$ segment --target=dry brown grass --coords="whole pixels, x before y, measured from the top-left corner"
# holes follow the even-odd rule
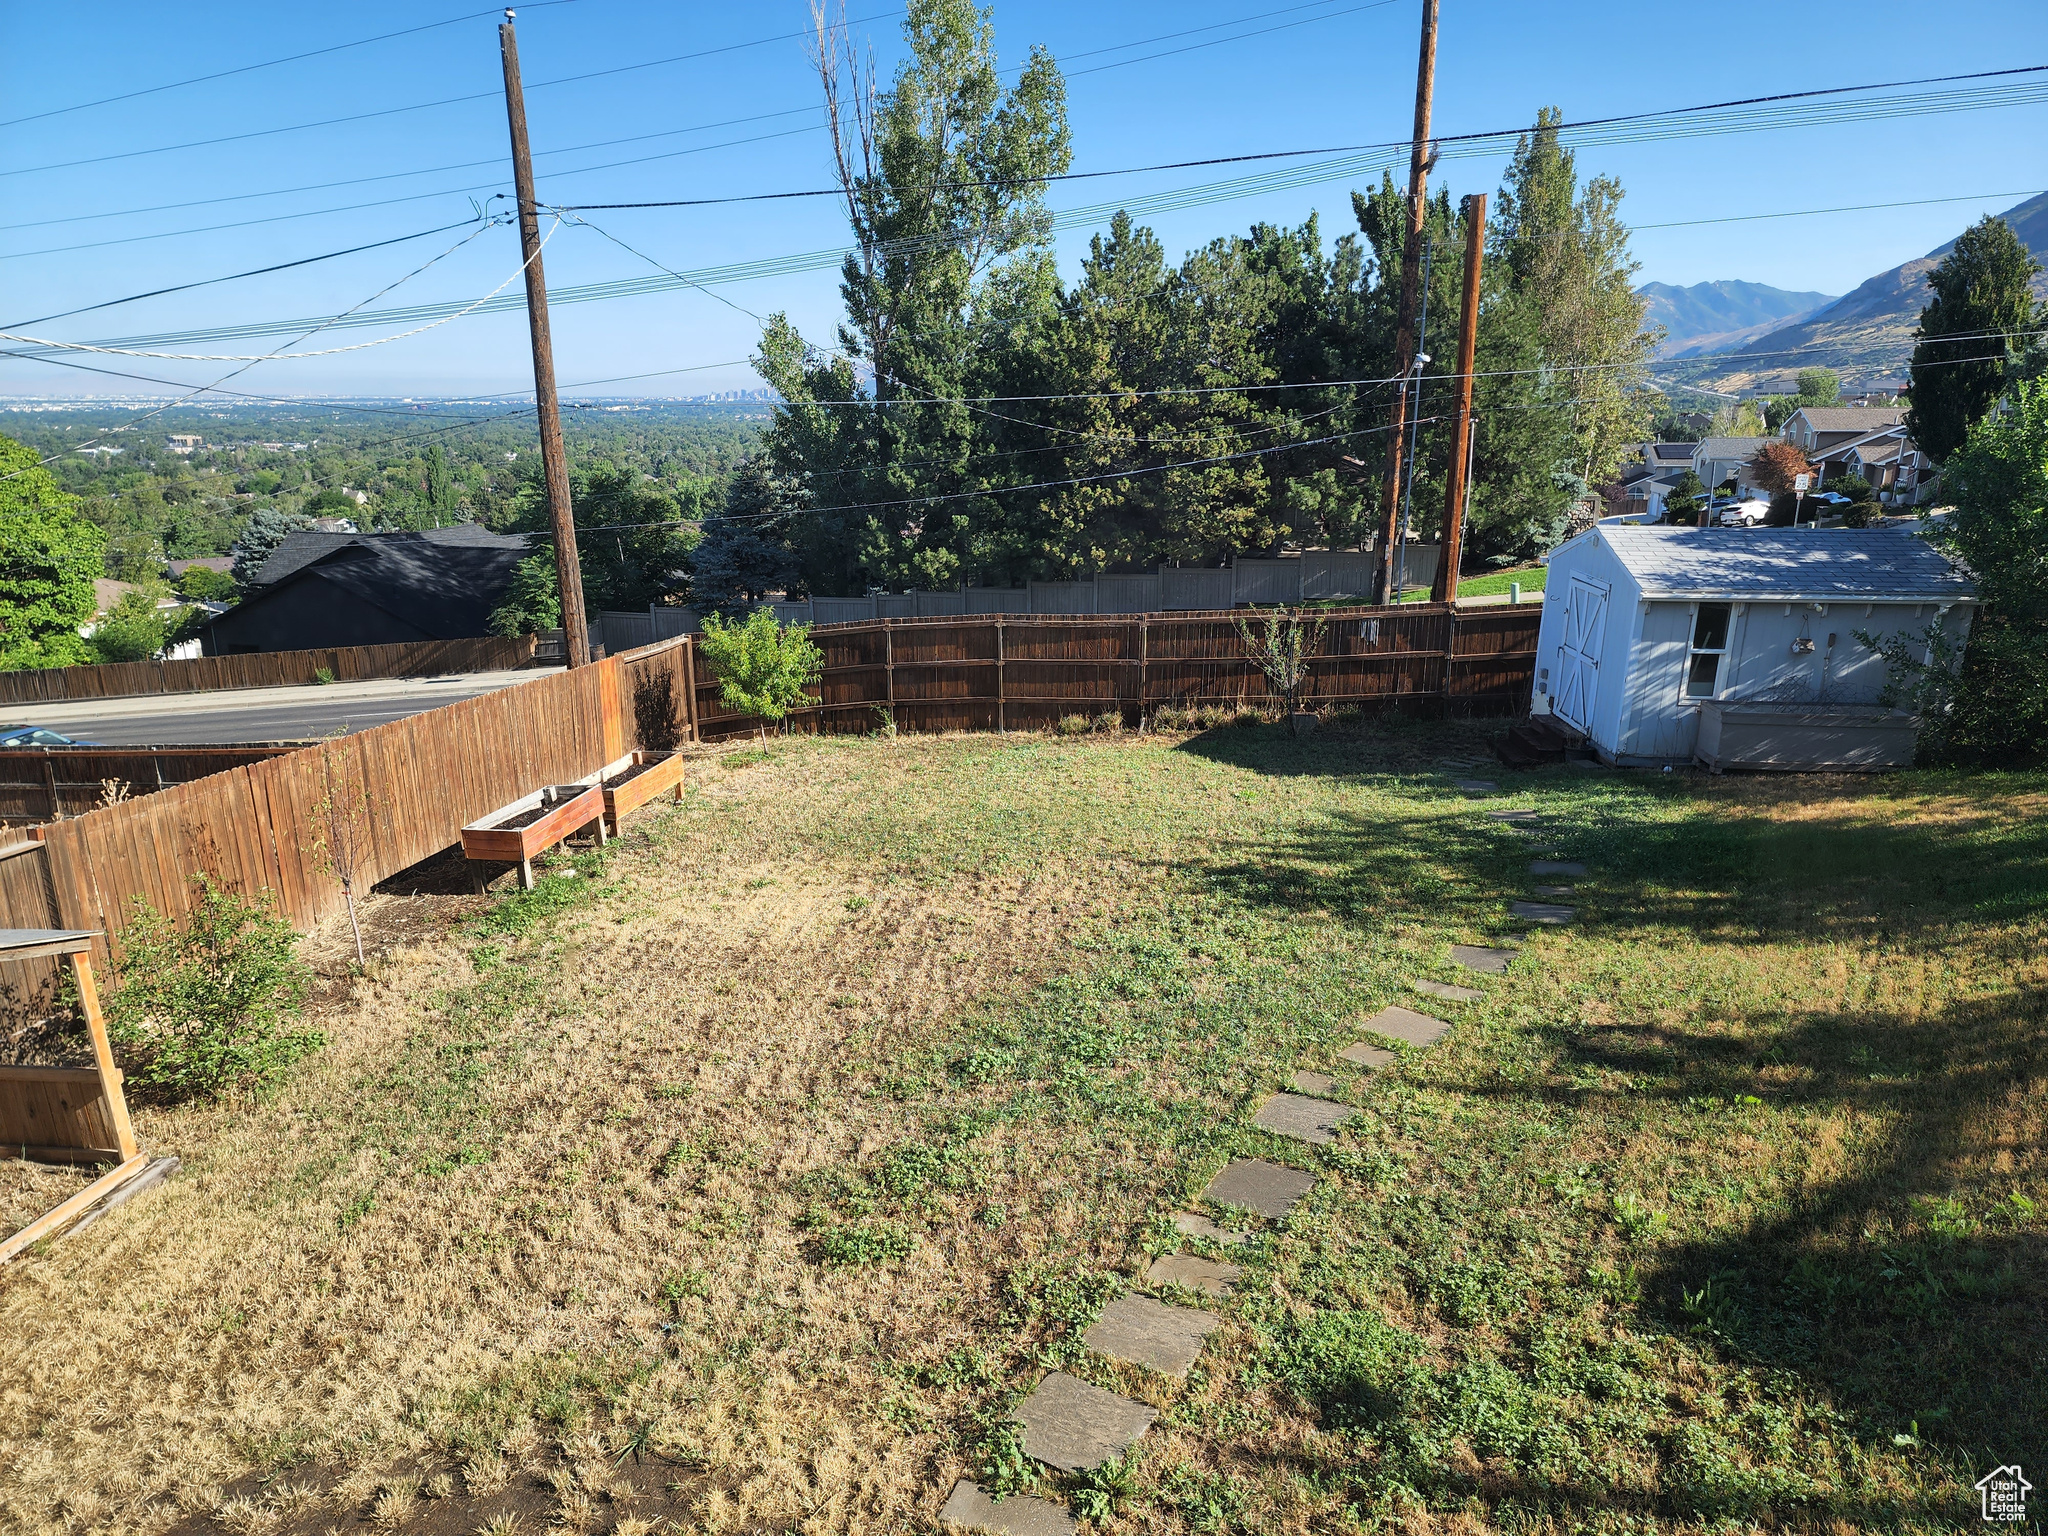
[[[184,1528],[316,1533],[364,1520],[461,1536],[471,1529],[919,1530],[963,1466],[957,1401],[929,1377],[955,1350],[1058,1342],[1052,1323],[1003,1324],[1006,1277],[1078,1272],[1134,1278],[1151,1225],[1205,1156],[1199,1127],[1233,1123],[1284,1063],[1349,1038],[1345,1022],[1456,939],[1486,938],[1493,870],[1458,842],[1462,801],[1359,786],[1353,749],[1332,733],[1317,773],[1242,769],[1229,732],[1213,757],[1157,741],[798,743],[760,765],[700,770],[690,803],[640,818],[594,897],[518,933],[462,929],[486,904],[462,897],[370,901],[370,972],[344,985],[345,928],[308,942],[333,981],[320,1022],[332,1039],[273,1100],[142,1112],[144,1143],[185,1156],[183,1178],[0,1279],[0,1524],[32,1534]],[[1793,1202],[1862,1177],[1911,1126],[1897,1094],[1818,1095],[1827,1067],[1797,1053],[1749,1070],[1790,1019],[1886,1018],[1900,1035],[1985,985],[2040,989],[2039,918],[1988,921],[1953,943],[1884,939],[1893,883],[1815,919],[1792,895],[1767,918],[1812,929],[1762,939],[1715,889],[1586,893],[1603,926],[1539,938],[1546,963],[1409,1077],[1378,1084],[1367,1147],[1404,1163],[1398,1196],[1453,1227],[1432,1264],[1481,1253],[1481,1223],[1548,1223],[1536,1252],[1629,1260],[1603,1203],[1626,1184],[1677,1212],[1670,1241],[1713,1245],[1744,1226],[1744,1201]],[[1096,1361],[1093,1377],[1166,1410],[1142,1457],[1147,1476],[1222,1480],[1245,1528],[1292,1534],[1336,1528],[1357,1449],[1256,1368],[1277,1330],[1335,1304],[1378,1307],[1450,1369],[1470,1347],[1505,1348],[1514,1316],[1453,1323],[1431,1292],[1388,1283],[1381,1257],[1340,1280],[1335,1265],[1418,1223],[1387,1205],[1389,1185],[1335,1179],[1225,1325],[1187,1389]],[[931,1078],[967,1023],[1092,968],[1097,945],[1186,916],[1170,963],[1188,976],[1179,1014],[1223,1019],[1173,1052],[1108,1056],[1087,1091],[1185,1107],[1187,1133],[1059,1112],[977,1121],[972,1186],[928,1201],[909,1257],[880,1267],[831,1268],[808,1221],[839,1181],[954,1116],[990,1111],[1008,1089]],[[1801,836],[1915,824],[1965,838],[1985,812],[1949,785],[1914,796],[1729,782],[1698,786],[1684,815],[1796,825]],[[1956,1188],[2039,1187],[2042,1092],[2020,1082],[1928,1154]],[[1736,1376],[1704,1343],[1664,1341],[1656,1372],[1677,1417],[1711,1422]],[[1484,1167],[1499,1135],[1514,1180],[1567,1165],[1616,1182],[1560,1216],[1556,1184],[1473,1187],[1431,1160]],[[1789,1129],[1726,1125],[1721,1057],[1741,1061],[1739,1089],[1813,1100]],[[1213,913],[1281,912],[1236,952],[1189,894],[1198,880]],[[1494,1530],[1478,1507],[1393,1512],[1409,1530]],[[1653,1058],[1690,1056],[1658,1116],[1639,1113]],[[1373,748],[1399,769],[1460,746],[1448,732]],[[1146,1005],[1138,973],[1089,1005],[1112,1024]],[[1631,1447],[1617,1475],[1654,1491],[1655,1457]],[[1194,1529],[1146,1504],[1112,1529]],[[1586,1315],[1626,1340],[1618,1309]]]

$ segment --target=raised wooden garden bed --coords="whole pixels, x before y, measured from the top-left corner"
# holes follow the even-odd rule
[[[533,857],[577,831],[594,826],[600,846],[606,841],[605,794],[599,785],[572,784],[543,787],[461,829],[465,858],[478,863],[506,863],[518,866],[522,889],[534,888]],[[481,871],[471,871],[475,888],[482,892],[488,879]]]
[[[623,815],[669,792],[677,802],[681,800],[686,759],[679,753],[655,753],[635,751],[626,759],[606,771],[602,781],[606,813],[612,835],[618,836]]]
[[[24,960],[62,955],[69,962],[95,1056],[92,1067],[0,1066],[0,1138],[6,1154],[40,1162],[108,1165],[108,1171],[45,1214],[0,1241],[0,1263],[54,1232],[148,1168],[151,1160],[138,1149],[125,1106],[122,1073],[114,1064],[90,963],[90,946],[95,933],[85,931],[0,929],[0,960]]]

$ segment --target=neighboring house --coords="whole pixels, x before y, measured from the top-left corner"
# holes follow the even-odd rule
[[[192,568],[206,568],[225,575],[232,575],[234,562],[232,558],[223,556],[172,560],[167,563],[171,577],[174,582]]]
[[[1808,458],[1816,462],[1831,449],[1874,432],[1898,426],[1903,422],[1905,411],[1900,407],[1830,406],[1799,408],[1786,420],[1778,435],[1802,449]]]
[[[196,434],[167,434],[167,445],[173,453],[180,455],[188,455],[204,446],[203,436]]]
[[[357,533],[346,520],[331,520],[338,526],[295,531],[285,536],[268,556],[251,585],[252,590],[276,586],[300,568],[352,543],[385,540],[422,540],[440,547],[466,547],[513,550],[523,555],[533,548],[527,536],[498,534],[473,523],[406,533]]]
[[[1536,664],[1535,707],[1585,735],[1603,761],[1638,767],[1691,761],[1695,749],[1700,704],[1704,701],[1802,700],[1851,705],[1876,704],[1886,681],[1886,664],[1856,637],[1920,636],[1937,623],[1960,645],[1966,640],[1975,599],[1970,583],[1919,534],[1901,529],[1831,530],[1671,528],[1606,524],[1551,551]]]
[[[1859,476],[1894,501],[1917,502],[1924,491],[1932,488],[1932,462],[1912,443],[1903,425],[1847,443],[1840,451],[1843,471]]]
[[[201,629],[204,654],[219,655],[479,637],[488,633],[489,614],[503,603],[517,563],[528,553],[525,541],[492,537],[493,544],[436,541],[423,532],[338,537],[298,534],[293,539],[329,537],[332,543],[273,578],[276,552],[264,568],[264,587]]]
[[[1710,493],[1717,491],[1722,484],[1732,478],[1736,481],[1738,494],[1756,489],[1749,475],[1748,461],[1768,438],[1767,437],[1710,437],[1690,446],[1690,466]]]

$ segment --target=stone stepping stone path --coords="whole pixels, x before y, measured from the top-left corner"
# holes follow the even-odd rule
[[[1269,1100],[1253,1118],[1253,1123],[1261,1128],[1292,1139],[1318,1144],[1332,1142],[1340,1128],[1359,1113],[1353,1106],[1326,1099],[1293,1093],[1282,1093]]]
[[[1511,962],[1520,951],[1514,949],[1464,945],[1453,945],[1450,952],[1453,962],[1470,970],[1497,974],[1506,972]]]
[[[1514,917],[1538,924],[1555,926],[1569,924],[1575,921],[1576,909],[1570,906],[1544,902],[1516,901],[1511,904],[1510,912]]]
[[[1088,1350],[1173,1377],[1184,1377],[1198,1358],[1207,1335],[1222,1325],[1220,1317],[1204,1310],[1176,1307],[1143,1296],[1125,1296],[1110,1304],[1081,1338]]]
[[[1454,782],[1457,789],[1469,794],[1489,794],[1497,791],[1499,786],[1495,781],[1472,779],[1459,779]]]
[[[1227,1245],[1241,1244],[1249,1240],[1249,1233],[1232,1231],[1221,1227],[1206,1216],[1191,1212],[1175,1213],[1173,1220],[1177,1229],[1185,1235]]]
[[[1399,1053],[1358,1041],[1337,1054],[1340,1058],[1352,1063],[1367,1071],[1376,1070],[1399,1061]]]
[[[1325,1098],[1330,1097],[1341,1086],[1336,1078],[1319,1072],[1304,1070],[1297,1072],[1291,1080],[1292,1087],[1300,1093]]]
[[[1206,1259],[1191,1255],[1166,1255],[1155,1259],[1145,1272],[1144,1283],[1154,1286],[1176,1284],[1219,1299],[1225,1296],[1242,1273],[1240,1266]]]
[[[1388,1006],[1365,1022],[1363,1028],[1373,1033],[1420,1047],[1430,1046],[1450,1031],[1447,1023],[1416,1011],[1397,1006]]]
[[[1122,1454],[1144,1434],[1158,1415],[1156,1409],[1103,1390],[1064,1372],[1055,1371],[1020,1405],[1015,1419],[1023,1429],[1024,1454],[1064,1472],[1089,1471]]]
[[[1571,878],[1583,878],[1587,872],[1585,865],[1577,862],[1546,860],[1540,860],[1530,863],[1529,872],[1532,876],[1551,876]]]
[[[1216,1175],[1202,1193],[1202,1199],[1217,1205],[1243,1208],[1272,1220],[1283,1220],[1316,1183],[1314,1175],[1262,1159],[1234,1160]]]
[[[1532,809],[1517,809],[1513,810],[1490,810],[1485,813],[1489,819],[1504,822],[1527,822],[1535,820],[1540,816],[1540,812]]]
[[[1417,978],[1409,982],[1413,988],[1428,995],[1459,1002],[1479,1001],[1486,995],[1481,990]]]
[[[1023,1495],[1012,1495],[999,1502],[989,1497],[974,1482],[964,1479],[957,1482],[939,1515],[940,1524],[947,1529],[983,1533],[989,1536],[1073,1536],[1077,1529],[1076,1520],[1061,1507],[1048,1500]]]
[[[1558,898],[1572,896],[1576,888],[1571,884],[1553,885],[1539,884],[1532,887],[1534,894],[1548,898]]]

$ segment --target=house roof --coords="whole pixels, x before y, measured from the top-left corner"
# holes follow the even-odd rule
[[[1860,462],[1867,464],[1883,463],[1898,458],[1907,446],[1903,434],[1874,434],[1849,446],[1849,453]]]
[[[1939,551],[1917,533],[1901,529],[1735,529],[1600,525],[1592,533],[1606,543],[1648,598],[1727,598],[1735,601],[1898,599],[1925,601],[1968,600],[1975,589]]]
[[[1655,442],[1645,445],[1647,453],[1654,461],[1666,464],[1691,462],[1696,444],[1689,442]]]
[[[1709,437],[1692,446],[1694,452],[1687,457],[1701,456],[1711,459],[1746,458],[1755,452],[1769,438],[1745,436],[1741,437]]]
[[[1835,406],[1831,407],[1803,407],[1793,413],[1794,417],[1803,417],[1816,432],[1852,431],[1863,432],[1899,424],[1904,418],[1904,409],[1899,407],[1872,407]]]
[[[436,639],[485,635],[491,612],[502,604],[515,568],[528,552],[524,540],[505,540],[479,545],[433,539],[425,531],[348,539],[232,612],[238,613],[262,603],[302,601],[311,583],[327,584],[366,604],[381,608]]]
[[[350,544],[360,542],[375,543],[387,540],[422,540],[437,546],[530,550],[526,536],[498,534],[473,523],[409,532],[361,534],[299,529],[285,536],[269,555],[252,585],[262,587],[274,586],[297,571]]]

